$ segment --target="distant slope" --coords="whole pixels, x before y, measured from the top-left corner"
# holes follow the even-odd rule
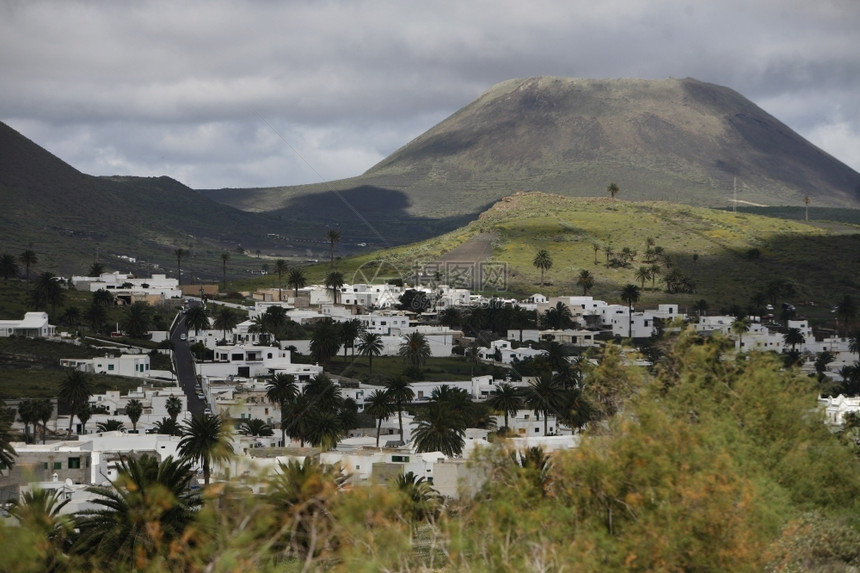
[[[619,197],[636,200],[663,200],[702,206],[725,206],[731,203],[736,179],[738,200],[765,205],[800,205],[808,195],[813,205],[860,208],[860,174],[811,144],[744,97],[730,89],[692,79],[642,80],[631,79],[599,80],[540,77],[502,82],[359,177],[315,185],[268,189],[204,191],[205,195],[239,208],[274,211],[295,217],[315,216],[308,208],[321,205],[320,196],[351,195],[358,210],[386,211],[402,216],[436,219],[474,215],[502,197],[521,190],[535,190],[573,196],[604,196],[607,184],[614,181],[622,188]],[[344,212],[347,221],[355,215]]]
[[[39,269],[65,273],[83,273],[98,254],[109,268],[116,268],[110,261],[110,254],[121,254],[147,260],[149,269],[163,265],[173,268],[175,248],[200,252],[196,272],[214,274],[220,266],[215,264],[222,250],[236,251],[239,245],[252,248],[266,243],[266,233],[278,231],[280,224],[271,217],[247,213],[213,201],[170,178],[94,177],[81,173],[1,122],[0,125],[0,251],[18,254],[26,248],[32,248],[40,258]]]
[[[860,297],[860,210],[836,223],[819,218],[833,213],[836,209],[810,209],[810,222],[803,221],[803,208],[779,214],[792,220],[744,212],[649,201],[637,202],[595,198],[573,198],[530,191],[504,198],[467,225],[432,239],[343,261],[340,268],[348,279],[359,269],[375,268],[373,260],[384,262],[386,269],[397,269],[408,282],[415,282],[414,270],[424,270],[422,282],[429,282],[437,271],[439,282],[450,284],[460,281],[488,294],[521,299],[538,291],[546,295],[583,294],[577,279],[581,271],[587,270],[596,280],[588,295],[619,304],[622,287],[628,284],[642,285],[636,271],[656,265],[658,273],[645,280],[641,304],[678,303],[682,311],[692,312],[696,301],[706,300],[711,313],[725,312],[736,304],[744,312],[761,315],[763,308],[754,308],[753,299],[760,292],[777,307],[783,300],[797,305],[803,316],[832,325],[834,317],[828,308],[846,296]],[[664,280],[671,272],[690,280],[694,292],[667,293]],[[544,286],[540,287],[540,271],[532,265],[536,252],[546,248],[555,263],[546,273]],[[626,265],[611,264],[609,252],[618,253],[627,248],[634,258]],[[491,236],[492,255],[488,259],[482,250]],[[649,243],[659,252],[659,256],[649,256]]]

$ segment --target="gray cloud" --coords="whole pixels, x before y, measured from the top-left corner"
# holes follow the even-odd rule
[[[195,2],[121,3],[41,1],[0,3],[0,119],[87,174],[169,175],[193,187],[241,187],[297,184],[357,175],[502,80],[537,75],[584,77],[692,77],[734,88],[839,159],[860,170],[860,35],[860,2],[837,0],[803,3],[779,0],[535,1],[350,2]]]

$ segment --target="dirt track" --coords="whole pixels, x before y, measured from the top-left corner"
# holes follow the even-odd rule
[[[492,243],[496,237],[493,233],[481,233],[460,246],[447,253],[438,259],[439,262],[481,263],[492,255]]]

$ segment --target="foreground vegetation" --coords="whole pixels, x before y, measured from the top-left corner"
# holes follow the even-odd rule
[[[266,494],[253,496],[242,481],[215,482],[198,497],[176,483],[185,474],[174,466],[126,473],[102,497],[120,500],[99,517],[104,539],[124,540],[121,546],[79,540],[73,526],[86,526],[87,515],[76,517],[74,524],[48,510],[21,512],[21,527],[0,527],[6,570],[217,571],[333,570],[342,571],[492,570],[497,571],[572,570],[576,571],[621,570],[846,571],[860,563],[860,522],[857,517],[860,482],[856,441],[829,431],[815,411],[816,382],[768,354],[735,355],[730,342],[720,338],[703,339],[688,331],[662,345],[662,356],[650,372],[608,360],[586,373],[585,390],[599,386],[606,397],[613,397],[612,380],[624,379],[627,393],[617,396],[618,413],[586,429],[580,448],[547,455],[536,450],[514,453],[504,440],[479,451],[468,464],[487,479],[470,493],[441,506],[425,483],[413,478],[388,486],[344,486],[343,473],[310,463],[285,465],[278,476],[266,478]]]

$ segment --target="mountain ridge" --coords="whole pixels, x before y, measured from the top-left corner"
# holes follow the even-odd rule
[[[637,200],[665,200],[711,207],[729,206],[737,180],[739,200],[766,205],[799,205],[807,195],[816,205],[860,208],[860,174],[813,145],[735,90],[693,79],[641,80],[637,79],[605,80],[547,77],[535,77],[501,82],[435,126],[413,139],[358,177],[311,185],[251,190],[206,190],[202,193],[239,208],[256,207],[286,213],[297,198],[324,192],[342,192],[365,187],[403,193],[410,215],[430,217],[475,214],[493,202],[516,191],[534,190],[573,196],[601,196],[612,180],[621,187],[621,197]]]

